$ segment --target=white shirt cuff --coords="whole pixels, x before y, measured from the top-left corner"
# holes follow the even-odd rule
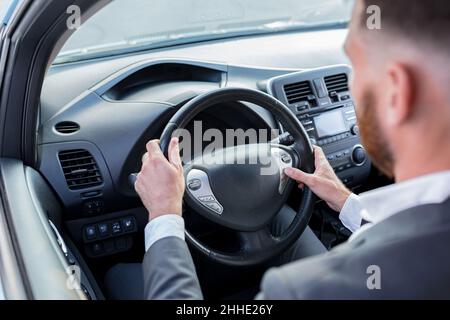
[[[345,203],[343,208],[340,213],[339,218],[345,227],[353,233],[361,227],[362,219],[362,215],[363,207],[361,202],[359,196],[355,195],[356,194],[351,194]]]
[[[146,253],[152,245],[158,241],[164,238],[171,237],[176,237],[185,240],[185,227],[184,220],[181,216],[173,214],[161,216],[150,221],[147,225],[145,229],[145,247]]]

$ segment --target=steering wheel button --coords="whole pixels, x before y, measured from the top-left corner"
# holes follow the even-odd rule
[[[207,174],[203,171],[197,169],[193,169],[188,172],[187,177],[188,184],[187,185],[189,192],[195,199],[197,201],[210,210],[214,211],[215,213],[220,214],[223,212],[223,208],[221,204],[217,200],[213,192],[209,183],[209,179]]]
[[[217,200],[213,197],[215,196],[209,195],[211,196],[203,196],[198,198],[199,201],[204,202],[214,202]]]
[[[204,205],[215,212],[219,214],[221,214],[223,211],[222,205],[221,207],[217,202],[212,202],[210,203],[205,203]]]
[[[286,154],[282,154],[281,156],[281,160],[285,163],[288,164],[286,163],[291,163],[291,158],[290,156]]]
[[[198,190],[202,187],[202,183],[201,180],[197,179],[195,179],[188,182],[188,188],[193,191],[197,191]]]

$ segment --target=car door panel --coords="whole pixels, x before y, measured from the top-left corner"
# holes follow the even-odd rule
[[[14,229],[14,237],[16,248],[22,258],[22,267],[30,290],[33,294],[32,298],[48,300],[58,299],[83,299],[86,297],[81,290],[76,290],[76,286],[68,286],[68,272],[72,271],[61,248],[49,223],[49,218],[53,219],[58,226],[60,222],[61,209],[51,190],[37,172],[26,166],[20,161],[12,159],[0,159],[1,184],[4,197],[8,200],[4,205],[8,215],[10,229]]]

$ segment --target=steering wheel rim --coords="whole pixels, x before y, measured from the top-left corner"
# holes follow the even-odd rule
[[[308,173],[314,173],[314,161],[313,150],[308,136],[301,123],[287,107],[275,98],[259,91],[239,88],[223,88],[200,95],[183,106],[172,118],[166,126],[160,138],[161,148],[165,156],[168,157],[168,150],[170,141],[177,129],[183,129],[201,112],[215,105],[227,102],[242,101],[252,103],[261,107],[272,113],[289,133],[294,137],[294,144],[290,147],[297,161],[293,161],[299,168]],[[305,229],[311,217],[315,201],[315,196],[309,188],[305,187],[301,196],[300,206],[289,228],[280,237],[275,237],[266,230],[259,232],[245,232],[246,243],[262,247],[256,251],[243,244],[238,252],[231,253],[218,251],[204,244],[187,230],[185,234],[188,244],[203,256],[211,260],[222,264],[234,266],[249,266],[263,263],[280,254],[290,247],[301,235]],[[291,191],[294,182],[289,180],[285,193],[288,195]]]

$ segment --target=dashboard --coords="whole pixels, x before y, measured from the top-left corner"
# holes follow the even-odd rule
[[[337,174],[346,185],[351,188],[363,184],[370,175],[371,163],[360,140],[355,107],[349,88],[349,81],[351,70],[347,65],[339,65],[298,72],[269,79],[267,83],[267,91],[290,108],[303,125],[310,138],[312,144],[322,147],[328,160]]]
[[[321,31],[252,38],[203,44],[196,46],[97,61],[92,61],[51,67],[42,92],[41,121],[38,132],[39,146],[38,169],[55,191],[65,209],[64,221],[71,237],[90,259],[99,259],[132,250],[137,242],[141,251],[143,241],[138,237],[146,223],[146,215],[136,194],[130,187],[127,177],[140,168],[141,157],[147,141],[159,137],[165,125],[175,112],[188,101],[202,93],[223,87],[243,87],[261,90],[280,100],[298,117],[310,137],[312,143],[321,146],[339,177],[351,188],[365,183],[372,165],[360,141],[353,99],[349,91],[348,82],[350,71],[340,50],[346,31],[342,30]],[[282,128],[272,115],[260,107],[245,102],[219,106],[198,116],[205,124],[204,129],[212,128],[259,129]],[[267,48],[264,52],[257,53],[254,46]],[[293,62],[302,60],[302,67]],[[263,66],[254,66],[249,62],[258,63]],[[318,44],[317,36],[324,40]],[[296,57],[288,52],[297,52]]]

